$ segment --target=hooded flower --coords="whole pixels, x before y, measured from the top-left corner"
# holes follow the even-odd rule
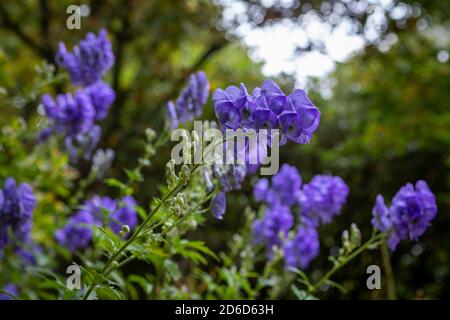
[[[231,86],[224,90],[218,89],[214,92],[213,97],[215,112],[222,129],[254,129],[258,130],[263,129],[278,129],[282,132],[281,140],[281,144],[285,143],[287,139],[300,144],[309,143],[313,133],[318,127],[320,120],[320,112],[309,99],[304,91],[300,89],[296,89],[287,97],[274,81],[266,79],[260,88],[255,88],[251,96],[243,84],[239,87]]]

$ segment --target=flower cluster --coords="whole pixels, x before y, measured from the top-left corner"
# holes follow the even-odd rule
[[[185,87],[175,102],[169,101],[167,105],[167,111],[171,129],[175,129],[181,124],[200,116],[202,112],[203,105],[207,102],[209,94],[209,83],[205,73],[202,71],[190,75],[188,84],[186,88]]]
[[[266,178],[260,179],[254,188],[253,193],[256,200],[265,203],[267,207],[263,217],[255,221],[253,225],[254,238],[256,243],[263,243],[267,246],[269,258],[271,258],[274,246],[282,247],[286,264],[289,268],[299,266],[305,269],[309,264],[319,253],[319,240],[317,230],[320,224],[331,222],[333,216],[340,212],[349,192],[347,185],[338,177],[317,175],[307,184],[302,185],[302,179],[297,169],[285,163],[276,175],[270,181]],[[288,232],[293,227],[294,221],[292,211],[298,212],[299,224],[295,235],[289,239]]]
[[[124,225],[128,226],[130,230],[134,228],[138,221],[137,214],[135,209],[136,203],[133,197],[127,196],[117,201],[108,197],[104,197],[94,196],[93,198],[85,202],[82,208],[75,213],[68,221],[64,227],[56,231],[55,237],[59,244],[67,247],[70,251],[74,252],[79,249],[87,247],[92,239],[93,233],[92,226],[102,226],[106,225],[118,235]]]
[[[425,181],[420,180],[416,182],[415,188],[410,182],[400,189],[394,197],[389,208],[385,205],[383,195],[378,195],[372,212],[373,216],[372,223],[375,228],[382,232],[387,232],[389,236],[388,242],[391,249],[394,251],[401,240],[417,240],[427,229],[437,213],[436,198]]]
[[[112,46],[107,36],[106,30],[102,29],[97,36],[92,33],[88,33],[85,39],[80,41],[79,45],[73,47],[73,52],[68,52],[64,44],[65,43],[60,43],[56,56],[56,61],[59,66],[67,70],[70,76],[72,83],[76,85],[87,86],[99,80],[110,68],[113,64],[115,58],[112,50]]]
[[[313,133],[318,127],[320,120],[320,112],[309,99],[304,91],[300,89],[296,89],[287,97],[274,81],[270,80],[265,80],[260,88],[255,88],[252,94],[249,94],[244,84],[241,84],[239,88],[235,86],[230,86],[224,90],[220,89],[215,90],[213,97],[215,112],[222,129],[277,129],[281,131],[281,144],[283,144],[288,140],[302,144],[309,143]]]
[[[285,260],[288,267],[294,267],[307,268],[312,260],[319,254],[319,238],[318,233],[316,229],[304,226],[300,226],[296,234],[293,239],[286,241],[283,249],[284,253]]]
[[[301,210],[301,214],[305,224],[311,225],[313,227],[317,227],[321,224],[325,224],[330,223],[335,215],[339,214],[346,201],[349,192],[349,188],[341,178],[337,176],[317,175],[308,183],[304,185],[302,189],[298,194],[297,200]]]
[[[35,197],[29,185],[24,183],[17,186],[16,181],[12,178],[7,178],[2,189],[0,189],[0,251],[9,243],[13,242],[15,246],[28,242],[30,240],[30,236],[32,224],[32,214],[35,207],[36,201]]]
[[[64,144],[72,160],[76,161],[82,152],[84,159],[89,159],[98,143],[100,138],[101,130],[97,122],[106,118],[110,107],[115,99],[115,91],[101,79],[114,62],[114,56],[105,30],[101,30],[98,37],[91,33],[87,35],[85,40],[81,41],[79,45],[74,47],[73,54],[67,51],[64,44],[60,44],[56,58],[58,65],[66,69],[69,73],[73,84],[80,86],[74,94],[70,93],[58,94],[54,100],[48,93],[42,97],[42,103],[46,115],[51,125],[39,134],[38,140],[45,140],[53,133],[65,136]]]

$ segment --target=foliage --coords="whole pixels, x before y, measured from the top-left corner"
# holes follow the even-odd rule
[[[247,177],[242,189],[228,193],[227,209],[223,220],[216,220],[210,213],[211,200],[221,191],[216,180],[214,190],[207,190],[204,180],[205,166],[175,165],[169,161],[171,144],[166,123],[166,103],[178,96],[192,73],[204,70],[210,82],[210,91],[245,82],[251,89],[262,82],[261,65],[248,58],[247,48],[227,31],[235,29],[223,25],[221,6],[211,1],[89,1],[91,15],[82,19],[82,30],[65,30],[66,8],[72,2],[29,1],[25,3],[7,0],[0,5],[0,189],[8,176],[31,186],[37,201],[33,214],[32,249],[36,262],[27,265],[11,245],[0,256],[0,289],[12,283],[19,289],[8,298],[33,299],[244,299],[391,298],[394,284],[398,298],[440,298],[448,296],[450,245],[448,238],[450,200],[450,114],[448,110],[449,64],[436,58],[441,51],[449,52],[450,44],[441,34],[448,35],[448,4],[437,1],[418,1],[422,12],[410,16],[402,23],[389,18],[381,36],[341,65],[326,79],[310,79],[308,95],[321,112],[320,125],[309,145],[288,144],[281,149],[280,161],[299,168],[304,181],[321,173],[341,176],[351,191],[342,213],[332,223],[320,227],[321,255],[306,269],[286,268],[283,249],[276,247],[270,260],[263,245],[255,244],[252,224],[265,215],[265,208],[253,200],[252,189],[259,178]],[[61,137],[53,136],[44,143],[36,144],[36,136],[48,125],[40,100],[44,92],[54,95],[74,90],[65,71],[56,67],[54,56],[59,41],[74,44],[89,31],[97,31],[104,27],[109,33],[117,60],[105,78],[117,95],[107,118],[101,123],[102,135],[98,148],[112,148],[117,156],[103,178],[90,159],[73,163],[61,144]],[[418,243],[403,242],[391,257],[385,246],[385,233],[372,230],[370,219],[375,197],[380,193],[390,200],[403,184],[420,179],[426,179],[436,196],[439,213],[433,225]],[[124,227],[116,234],[108,226],[92,227],[93,236],[89,246],[74,253],[55,241],[55,233],[94,195],[108,195],[115,199],[131,195],[136,199],[139,224],[134,230]],[[331,11],[322,10],[322,1],[308,1],[309,6],[286,8],[277,4],[267,8],[258,1],[250,1],[249,17],[252,27],[262,27],[284,19],[296,19],[308,13],[315,13],[324,21],[330,21]],[[365,284],[367,274],[364,265],[379,264],[395,273],[383,279],[383,290],[367,291]],[[74,263],[81,267],[83,288],[71,291],[66,284],[66,268]],[[353,12],[349,1],[337,1],[346,7],[340,18],[348,17],[358,25],[357,34],[363,34],[369,16]],[[203,108],[201,119],[216,119],[210,98]],[[291,90],[294,82],[289,76],[280,76],[276,81]],[[324,49],[314,41],[300,51]],[[418,30],[416,26],[421,18],[428,21],[428,29]],[[386,50],[381,44],[387,39],[395,39]],[[323,86],[328,84],[332,94],[323,96]]]

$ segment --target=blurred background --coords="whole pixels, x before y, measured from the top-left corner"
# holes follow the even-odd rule
[[[118,178],[124,177],[124,168],[133,168],[141,152],[144,128],[151,127],[159,133],[163,128],[166,102],[177,97],[191,71],[204,70],[209,78],[212,90],[243,82],[251,89],[267,78],[275,79],[287,93],[295,87],[305,88],[322,114],[321,124],[310,145],[289,144],[281,149],[281,162],[297,166],[306,182],[315,174],[326,173],[340,176],[349,184],[351,192],[344,210],[334,223],[320,229],[321,254],[307,271],[329,269],[327,257],[340,242],[340,233],[354,221],[360,226],[364,238],[369,238],[371,213],[375,197],[379,192],[390,200],[399,188],[407,182],[425,179],[438,198],[438,215],[432,226],[418,242],[401,244],[391,258],[399,299],[450,298],[450,108],[449,104],[450,92],[450,2],[433,0],[350,0],[328,1],[272,0],[159,0],[143,1],[131,0],[85,1],[77,4],[86,4],[80,30],[68,30],[66,9],[74,1],[22,0],[2,0],[0,4],[0,100],[12,99],[13,104],[0,106],[0,126],[15,126],[18,118],[32,128],[40,127],[39,100],[41,93],[51,90],[62,91],[68,88],[62,82],[53,89],[41,84],[46,72],[57,72],[44,63],[54,64],[54,53],[59,41],[64,41],[70,48],[89,32],[107,28],[117,59],[107,78],[118,95],[108,117],[103,123],[101,146],[115,149],[116,157],[110,176]],[[46,197],[47,205],[55,207],[86,172],[82,166],[79,175],[61,164],[63,156],[56,150],[49,155],[51,163],[30,163],[27,155],[32,139],[14,148],[15,154],[0,156],[0,180],[11,174],[25,181],[59,189],[55,198]],[[243,208],[251,199],[252,185],[258,177],[247,180],[242,192],[235,192],[230,195],[226,217],[222,222],[211,219],[189,237],[204,240],[214,251],[225,249],[224,244],[241,225]],[[338,273],[334,279],[352,290],[345,298],[384,298],[384,290],[368,291],[365,286],[367,264],[382,264],[379,255],[369,251]],[[146,181],[138,191],[137,200],[149,199],[157,192],[165,163],[170,157],[170,145],[159,151],[152,164],[144,173]],[[215,119],[211,101],[204,107],[203,119]],[[36,237],[46,242],[45,228],[38,229],[41,220],[35,223]],[[2,130],[2,143],[15,143],[11,132]],[[106,188],[99,182],[87,191],[100,193]],[[343,297],[335,290],[322,293],[325,298]]]

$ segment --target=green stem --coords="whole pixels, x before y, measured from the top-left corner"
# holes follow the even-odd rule
[[[150,220],[160,209],[166,202],[170,197],[186,185],[179,183],[170,191],[164,197],[158,204],[149,214],[142,224],[138,227],[130,238],[122,244],[122,245],[108,260],[100,272],[100,274],[97,274],[82,299],[82,300],[86,300],[95,288],[99,276],[105,276],[106,272],[110,272],[116,268],[114,265],[109,271],[109,267],[116,261],[129,245],[133,243],[139,236],[141,232],[145,227]],[[216,145],[219,145],[232,138],[240,136],[242,134],[238,134],[227,138],[223,140]],[[195,164],[191,169],[191,175],[202,165],[200,164]],[[215,147],[210,149],[211,150],[215,150]]]
[[[128,246],[136,240],[149,221],[160,209],[165,202],[175,193],[181,188],[180,184],[176,185],[171,191],[167,193],[164,197],[158,204],[150,213],[144,222],[140,225],[129,239],[123,243],[123,244],[108,260],[103,268],[99,274],[103,277],[110,266],[124,251]],[[92,292],[97,284],[98,276],[95,276],[94,280],[81,300],[86,300]]]
[[[387,295],[388,299],[391,300],[396,300],[396,293],[395,280],[392,266],[389,254],[389,250],[387,246],[386,241],[383,241],[381,245],[381,255],[384,268],[386,273]]]
[[[368,241],[363,244],[349,255],[345,257],[341,260],[331,269],[319,280],[312,286],[308,289],[308,293],[312,294],[312,293],[316,292],[319,288],[327,282],[331,276],[332,276],[344,266],[353,259],[370,247],[376,245],[378,241],[385,237],[385,233],[381,233],[377,234],[374,234]]]

